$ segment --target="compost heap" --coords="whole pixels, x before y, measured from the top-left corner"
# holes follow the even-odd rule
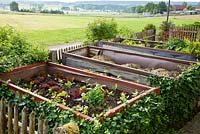
[[[171,77],[175,77],[179,76],[180,72],[178,71],[170,71],[166,69],[162,68],[156,68],[158,69],[150,68],[143,68],[139,65],[137,64],[129,63],[127,64],[123,64],[122,66],[131,68],[143,70],[150,73],[160,76]],[[96,55],[92,57],[92,59],[96,59],[97,60],[111,63],[115,63],[111,58],[103,55]]]
[[[102,55],[96,55],[92,57],[92,59],[96,59],[97,60],[111,63],[115,63],[112,59],[106,56]]]
[[[155,69],[153,68],[143,68],[139,65],[138,64],[134,64],[128,63],[130,64],[123,64],[122,66],[128,67],[131,68],[143,70],[148,72],[159,76],[172,77],[177,77],[180,73],[177,71],[170,71],[166,69],[162,68]]]

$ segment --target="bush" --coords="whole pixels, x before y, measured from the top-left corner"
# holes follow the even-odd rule
[[[144,27],[143,31],[149,30],[153,30],[156,31],[156,26],[152,24],[148,24]]]
[[[169,35],[167,33],[170,29],[170,27],[174,25],[173,24],[172,22],[163,21],[160,26],[159,29],[160,27],[159,40],[164,40],[169,38]],[[165,34],[166,34],[166,35],[165,36]],[[166,37],[163,37],[164,36]]]
[[[96,20],[92,23],[88,24],[87,32],[87,36],[88,40],[94,41],[99,40],[97,41],[104,39],[108,39],[116,37],[117,33],[117,24],[113,19],[109,20],[107,20],[103,18]]]
[[[0,27],[0,73],[3,73],[13,69],[13,68],[24,65],[39,62],[46,61],[48,58],[48,52],[45,50],[40,48],[36,45],[33,45],[27,42],[16,30],[9,26],[4,26],[6,27]]]
[[[166,48],[166,49],[171,50],[173,50],[180,51],[188,46],[188,45],[184,40],[178,39],[174,38],[176,39],[172,39],[170,40],[165,44]]]

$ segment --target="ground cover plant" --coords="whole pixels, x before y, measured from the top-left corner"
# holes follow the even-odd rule
[[[104,133],[109,134],[119,134],[123,133],[132,134],[132,133],[147,134],[175,133],[174,129],[180,128],[187,121],[193,117],[193,115],[197,109],[196,103],[200,94],[200,82],[199,84],[200,76],[200,63],[196,64],[182,74],[178,79],[174,79],[164,78],[161,79],[155,76],[150,77],[151,84],[154,85],[161,86],[161,95],[157,96],[153,95],[147,96],[137,102],[131,106],[127,105],[126,109],[118,113],[112,118],[107,118],[102,122],[89,122],[85,120],[81,120],[77,118],[69,111],[63,111],[55,107],[55,104],[49,103],[38,103],[34,102],[31,98],[27,96],[19,97],[15,92],[11,91],[4,85],[0,85],[0,97],[5,97],[6,99],[13,100],[14,103],[18,102],[22,106],[27,106],[30,111],[35,109],[36,113],[36,117],[40,114],[47,117],[49,122],[50,126],[54,126],[56,122],[61,125],[69,122],[70,121],[77,123],[80,128],[82,134],[86,134],[91,133],[100,134]]]
[[[82,113],[91,116],[97,115],[101,116],[106,112],[111,109],[115,107],[140,94],[142,91],[139,92],[136,88],[132,93],[128,92],[121,91],[117,89],[117,85],[111,89],[104,85],[97,84],[91,84],[86,81],[79,81],[77,80],[73,77],[68,77],[64,76],[61,74],[56,74],[52,75],[48,74],[47,75],[43,74],[39,74],[39,75],[33,77],[27,80],[21,80],[16,83],[16,85],[18,85],[23,88],[30,91],[54,101],[60,104],[62,104]]]

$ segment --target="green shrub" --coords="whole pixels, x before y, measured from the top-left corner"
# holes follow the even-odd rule
[[[36,63],[37,62],[46,61],[48,58],[48,52],[44,49],[39,48],[37,45],[33,45],[27,42],[16,30],[9,26],[3,26],[5,27],[0,27],[0,73],[3,73],[8,71],[16,67],[28,64]]]
[[[131,38],[133,35],[134,31],[124,26],[125,27],[123,27],[118,30],[118,34],[117,35],[118,37],[127,38]]]
[[[163,21],[160,26],[159,28],[160,28],[159,36],[158,39],[163,41],[164,40],[164,36],[163,38],[164,35],[167,40],[169,37],[169,35],[167,34],[170,29],[171,26],[172,28],[173,24],[172,22]]]
[[[156,31],[156,26],[152,24],[148,24],[144,27],[143,31],[148,30],[152,30]]]
[[[193,54],[197,56],[200,56],[200,42],[191,42],[190,44],[189,42],[188,51],[190,54]]]
[[[171,39],[165,44],[166,48],[166,49],[171,50],[173,50],[180,51],[188,46],[188,45],[184,40],[178,39],[174,38],[176,39]]]
[[[87,32],[87,38],[92,41],[100,40],[104,39],[108,39],[116,37],[117,33],[117,24],[113,19],[109,20],[102,18],[97,20],[96,19],[93,23],[89,23],[88,25]]]

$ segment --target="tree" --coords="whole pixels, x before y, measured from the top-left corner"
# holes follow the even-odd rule
[[[14,1],[10,3],[10,10],[13,11],[19,11],[18,3]]]
[[[136,11],[138,13],[143,13],[144,11],[144,7],[142,6],[137,6]]]
[[[187,9],[187,2],[183,2],[182,4],[185,10],[186,7]]]
[[[190,5],[186,8],[189,10],[194,10],[196,8],[194,7],[191,5]]]
[[[158,11],[158,6],[152,2],[150,2],[146,4],[144,8],[144,9],[146,12],[155,13]]]
[[[93,41],[105,39],[110,39],[116,37],[116,36],[118,32],[117,28],[117,24],[112,18],[111,20],[102,18],[100,19],[98,19],[93,22],[88,24],[87,32],[87,36],[89,40],[89,41]]]
[[[167,11],[167,7],[166,3],[162,1],[163,2],[159,2],[158,7],[159,12],[162,14],[164,14],[162,13]]]

